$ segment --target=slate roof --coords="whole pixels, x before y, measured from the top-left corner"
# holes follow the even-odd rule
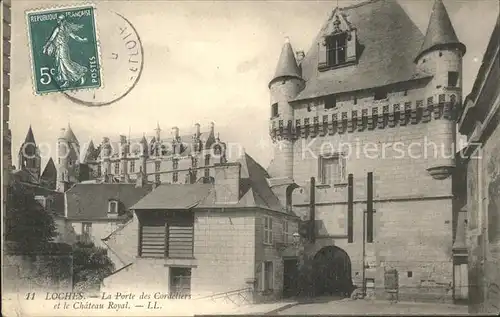
[[[358,45],[357,49],[358,59],[357,64],[321,72],[318,71],[318,44],[327,29],[328,25],[334,20],[336,8],[315,39],[301,64],[302,72],[302,77],[306,82],[306,87],[294,100],[300,100],[314,98],[343,92],[360,90],[383,86],[413,79],[430,77],[430,74],[418,73],[414,61],[419,52],[424,39],[423,35],[396,0],[373,0],[340,9],[346,19],[357,31]]]
[[[45,184],[45,186],[51,186],[54,187],[50,189],[55,189],[55,183],[57,179],[57,170],[54,163],[52,158],[50,158],[45,167],[43,173],[42,173],[40,178],[40,182]]]
[[[81,184],[76,184],[65,193],[67,202],[67,215],[68,219],[77,220],[92,220],[107,219],[108,204],[109,200],[117,200],[120,205],[119,209],[126,210],[130,210],[130,207],[136,203],[151,191],[152,186],[148,184],[142,187],[138,187],[134,184],[117,184],[113,183],[93,184]]]
[[[444,5],[441,0],[435,0],[435,1],[430,18],[424,41],[419,54],[416,59],[426,52],[438,46],[449,45],[455,45],[465,53],[466,49],[464,45],[459,41],[451,22],[450,18]]]
[[[198,208],[202,209],[207,208],[240,208],[255,207],[279,211],[284,211],[278,198],[274,195],[267,182],[266,178],[269,176],[263,167],[258,164],[254,159],[247,154],[238,160],[241,165],[241,172],[239,202],[232,204],[217,204],[215,198],[215,187],[211,184],[164,184],[159,186],[130,209],[185,209]]]
[[[77,144],[79,144],[78,140],[75,135],[70,125],[68,123],[68,126],[66,130],[65,129],[64,138],[65,138],[67,142],[73,142]]]
[[[281,77],[292,77],[301,78],[301,73],[296,61],[292,47],[288,39],[287,39],[283,46],[278,62],[276,69],[275,74],[271,82]]]
[[[194,184],[164,184],[159,186],[133,206],[130,208],[135,210],[166,209],[190,209],[194,207],[208,195],[213,188],[213,185],[209,184],[201,184],[198,183]]]

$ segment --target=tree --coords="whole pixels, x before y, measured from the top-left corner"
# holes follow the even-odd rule
[[[91,242],[78,242],[73,245],[73,276],[74,290],[79,291],[98,290],[100,285],[105,277],[111,274],[114,270],[114,264],[108,256],[106,248],[97,247]]]
[[[7,189],[7,209],[5,215],[5,240],[15,242],[19,249],[27,253],[31,251],[39,249],[39,246],[51,242],[57,234],[55,224],[53,218],[44,208],[44,207],[35,200],[35,193],[31,187],[16,182],[12,182]]]

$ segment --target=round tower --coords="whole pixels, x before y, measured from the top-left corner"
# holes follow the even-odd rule
[[[102,166],[103,174],[105,178],[109,175],[111,174],[111,159],[110,161],[111,155],[111,146],[109,142],[109,138],[105,137],[104,136],[102,143],[102,153],[101,157],[102,161]]]
[[[301,72],[294,55],[294,52],[288,38],[286,38],[281,53],[276,70],[275,74],[269,84],[271,104],[271,111],[270,122],[271,128],[280,128],[280,134],[273,137],[274,148],[273,159],[269,168],[269,172],[272,177],[280,178],[283,177],[293,179],[293,138],[291,134],[291,129],[293,125],[294,115],[294,111],[290,103],[304,88],[305,83],[301,76]]]
[[[58,161],[57,167],[58,171],[57,176],[57,189],[63,192],[67,190],[68,176],[68,164],[69,144],[66,138],[66,129],[62,127],[57,143],[57,163]]]
[[[443,179],[449,176],[455,164],[454,156],[456,151],[456,142],[455,121],[453,115],[453,109],[459,106],[462,98],[462,58],[466,51],[465,45],[458,40],[447,11],[441,0],[436,0],[433,7],[424,41],[420,52],[415,59],[418,70],[433,76],[426,91],[426,106],[432,106],[431,120],[428,124],[429,134],[429,141],[426,146],[429,163],[428,171],[435,179]]]

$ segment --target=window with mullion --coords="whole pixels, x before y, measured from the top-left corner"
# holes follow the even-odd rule
[[[346,57],[347,38],[346,34],[338,34],[340,35],[333,36],[329,39],[327,49],[327,62],[329,66],[335,66],[346,62]]]

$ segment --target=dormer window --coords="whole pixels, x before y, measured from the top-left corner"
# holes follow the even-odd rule
[[[377,90],[375,91],[374,100],[382,100],[387,99],[387,91],[381,90]]]
[[[327,38],[327,63],[328,67],[337,66],[346,62],[347,37],[347,33],[342,33],[337,35],[331,36]]]
[[[118,202],[115,200],[110,200],[108,204],[108,214],[118,214]]]

